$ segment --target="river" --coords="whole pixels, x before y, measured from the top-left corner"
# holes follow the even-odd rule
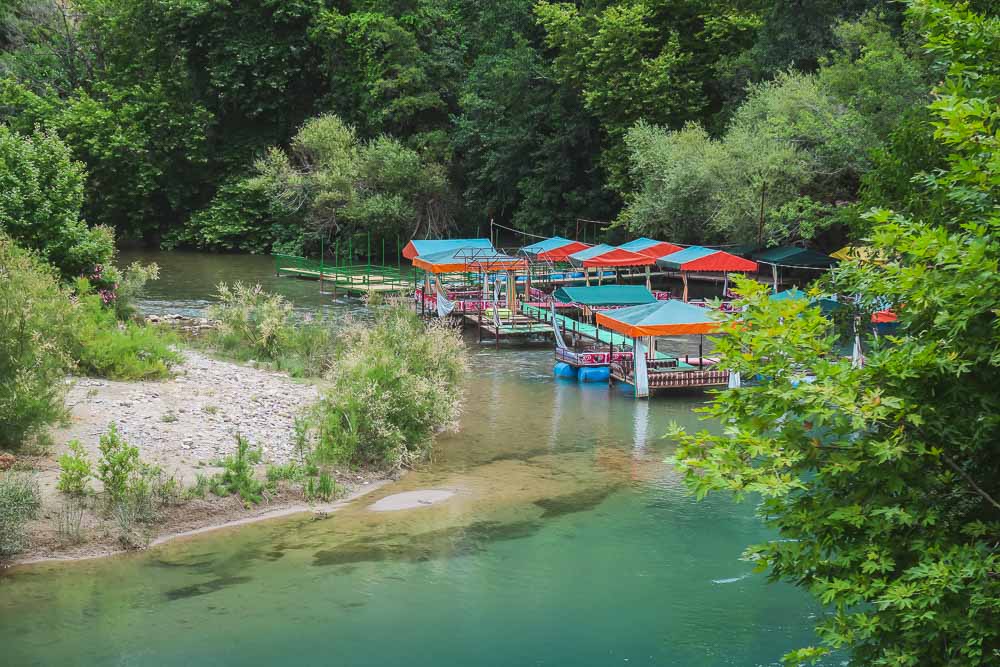
[[[0,576],[0,639],[5,665],[408,665],[412,667],[456,665],[668,665],[672,666],[777,665],[785,651],[817,643],[811,628],[820,608],[803,592],[784,584],[770,584],[739,556],[747,544],[775,538],[755,517],[752,504],[735,505],[723,496],[696,503],[684,490],[678,474],[664,461],[673,446],[661,437],[671,421],[697,427],[697,397],[635,401],[616,390],[553,381],[550,349],[473,347],[472,370],[460,431],[439,438],[432,464],[326,518],[294,518],[225,530],[110,559],[22,567]],[[151,288],[143,307],[156,312],[203,311],[218,280],[259,281],[306,309],[325,308],[334,313],[362,310],[359,302],[319,295],[315,283],[275,278],[269,258],[155,252],[140,258],[160,262],[163,278]],[[420,488],[446,488],[457,494],[442,504],[399,512],[372,512],[367,506],[382,496]]]

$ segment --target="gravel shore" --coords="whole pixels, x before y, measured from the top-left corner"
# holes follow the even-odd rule
[[[71,417],[67,426],[51,431],[54,446],[44,455],[29,460],[37,472],[43,501],[40,517],[29,524],[30,548],[16,558],[15,564],[54,559],[83,559],[121,552],[112,521],[88,510],[82,522],[83,541],[69,545],[60,540],[57,528],[64,497],[56,488],[59,474],[58,457],[68,451],[68,443],[77,439],[96,463],[99,439],[113,422],[124,440],[139,448],[142,460],[159,466],[186,486],[193,484],[198,474],[210,476],[221,470],[217,462],[235,451],[237,433],[262,450],[263,460],[257,474],[262,477],[265,464],[283,464],[298,457],[295,447],[295,421],[320,395],[316,383],[295,380],[282,373],[216,359],[198,351],[184,349],[184,362],[176,367],[172,379],[149,382],[119,382],[87,378],[73,378],[66,398]],[[234,497],[197,499],[166,509],[151,538],[153,545],[176,536],[306,511],[328,512],[338,504],[306,504],[300,490],[282,487],[259,507],[247,509]],[[333,470],[337,483],[347,497],[356,497],[382,486],[385,475]]]

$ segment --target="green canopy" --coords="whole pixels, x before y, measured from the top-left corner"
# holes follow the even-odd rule
[[[833,266],[838,263],[836,259],[827,255],[810,249],[787,246],[766,249],[752,254],[752,258],[759,262],[781,266],[827,268]]]
[[[645,286],[631,285],[605,285],[603,286],[581,287],[561,287],[554,292],[554,300],[559,303],[574,303],[587,306],[625,306],[657,302],[655,297]]]

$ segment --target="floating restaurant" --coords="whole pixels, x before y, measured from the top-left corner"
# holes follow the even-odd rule
[[[807,298],[798,288],[778,292],[782,271],[795,276],[796,271],[829,270],[839,259],[809,249],[789,246],[755,251],[680,245],[644,237],[615,246],[605,243],[591,244],[559,236],[541,238],[516,249],[499,249],[491,238],[443,239],[413,239],[404,246],[396,245],[396,266],[388,265],[384,240],[380,263],[373,254],[372,239],[367,236],[364,263],[358,261],[360,245],[334,248],[334,264],[275,255],[278,274],[318,279],[344,291],[361,295],[382,292],[412,294],[418,312],[425,315],[456,316],[475,328],[479,342],[490,341],[498,348],[503,340],[554,341],[555,376],[586,382],[608,382],[631,386],[636,398],[667,390],[698,389],[729,386],[740,381],[704,354],[704,335],[718,332],[719,318],[709,303],[690,298],[691,280],[721,282],[721,309],[727,310],[729,274],[745,274],[774,284],[774,298]],[[698,355],[663,347],[681,345],[686,336],[698,336]],[[812,300],[827,314],[843,306],[830,299]],[[680,294],[670,292],[663,281],[680,280]],[[863,249],[849,248],[841,254],[863,255]],[[893,315],[885,312],[876,324],[884,325]]]

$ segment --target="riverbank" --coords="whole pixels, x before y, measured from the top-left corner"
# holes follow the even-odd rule
[[[67,425],[52,432],[53,445],[42,455],[22,458],[21,463],[36,470],[42,502],[39,518],[29,524],[29,547],[10,564],[95,558],[123,552],[113,521],[89,507],[81,513],[78,535],[70,541],[59,524],[66,521],[66,498],[56,487],[59,476],[58,457],[67,452],[70,441],[78,440],[93,462],[98,459],[98,441],[113,423],[125,441],[139,448],[142,460],[160,467],[186,488],[194,484],[199,476],[210,477],[221,471],[218,462],[236,451],[237,433],[262,451],[262,461],[256,471],[261,479],[268,464],[283,464],[300,458],[295,441],[295,420],[320,396],[318,383],[295,380],[282,373],[218,359],[186,348],[183,363],[176,367],[172,379],[154,382],[118,382],[88,378],[72,378],[66,401],[70,414]],[[210,530],[305,512],[327,513],[336,509],[347,499],[359,497],[386,484],[385,474],[330,470],[342,493],[340,501],[328,503],[307,503],[300,488],[282,483],[257,507],[247,508],[235,497],[194,497],[165,508],[150,535],[150,545]]]

